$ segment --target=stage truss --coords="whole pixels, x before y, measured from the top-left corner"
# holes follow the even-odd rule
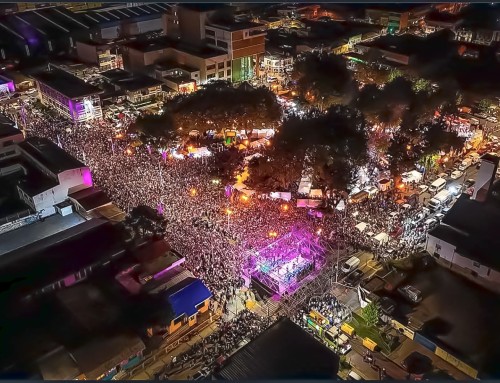
[[[243,271],[243,277],[248,282],[253,279],[258,281],[264,285],[271,291],[281,296],[285,294],[293,294],[300,286],[314,275],[323,265],[325,261],[325,249],[318,237],[304,229],[294,228],[292,231],[284,235],[267,246],[257,251],[251,251],[247,253],[245,258],[247,261]]]

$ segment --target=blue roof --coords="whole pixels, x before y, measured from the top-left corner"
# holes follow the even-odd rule
[[[187,316],[192,316],[198,311],[196,306],[213,296],[211,293],[201,280],[197,279],[188,279],[183,281],[178,285],[174,287],[174,291],[167,298],[176,318],[184,314]],[[184,286],[177,290],[176,289],[179,285]]]

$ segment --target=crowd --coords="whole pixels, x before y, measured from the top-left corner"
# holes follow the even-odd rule
[[[221,322],[217,331],[208,336],[203,338],[187,351],[177,356],[173,356],[171,363],[165,366],[156,376],[160,379],[164,379],[170,375],[174,375],[177,371],[182,371],[187,367],[198,367],[200,370],[204,368],[211,372],[216,365],[216,362],[219,357],[223,357],[232,353],[244,343],[252,340],[258,336],[265,328],[266,324],[256,315],[248,311],[243,311],[230,321]]]
[[[371,238],[358,230],[355,225],[362,221],[367,223],[370,231],[377,233],[381,231],[391,233],[396,226],[410,225],[413,210],[405,210],[395,203],[393,194],[381,194],[362,203],[321,215],[311,215],[307,208],[294,208],[295,200],[288,202],[266,198],[247,197],[215,180],[213,174],[217,165],[213,156],[207,159],[189,158],[179,159],[165,155],[162,149],[142,143],[132,145],[138,138],[127,134],[128,127],[135,121],[133,116],[123,116],[119,132],[114,121],[104,119],[90,123],[72,124],[54,115],[42,113],[32,106],[23,117],[28,125],[27,136],[43,136],[51,139],[91,168],[95,185],[105,191],[119,207],[126,211],[138,205],[147,205],[158,209],[167,219],[166,239],[186,260],[186,266],[207,284],[223,311],[227,311],[228,302],[233,299],[242,283],[241,271],[249,252],[258,250],[299,226],[330,242],[359,249],[371,249],[382,255],[387,244],[375,245]],[[261,330],[261,322],[251,313],[244,311],[233,320],[225,324],[219,332],[191,350],[186,360],[201,359],[203,365],[214,363],[208,355],[224,354],[244,338],[251,338]],[[391,241],[391,245],[407,249],[408,243],[415,248],[421,239],[418,230],[403,230],[402,235]],[[341,195],[329,194],[328,204],[338,205]],[[214,352],[206,353],[208,347],[214,348]],[[390,212],[396,213],[388,219]]]

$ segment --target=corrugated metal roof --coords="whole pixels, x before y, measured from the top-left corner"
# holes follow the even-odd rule
[[[201,280],[197,279],[187,279],[172,288],[172,292],[168,296],[168,301],[170,304],[175,317],[183,315],[189,316],[194,315],[197,311],[196,305],[200,304],[211,297],[211,293]]]
[[[335,353],[287,318],[278,321],[253,341],[246,345],[226,360],[220,371],[215,374],[216,378],[224,380],[250,380],[273,379],[336,379],[339,363],[339,358]]]

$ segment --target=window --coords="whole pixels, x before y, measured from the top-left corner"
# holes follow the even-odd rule
[[[209,44],[216,45],[215,39],[207,37],[206,40],[207,43]]]
[[[176,325],[180,323],[182,323],[183,317],[183,315],[180,316],[174,319],[173,323],[175,324],[173,325]]]
[[[207,71],[215,70],[215,64],[211,64],[213,65],[209,65],[206,67]]]
[[[227,76],[230,77],[231,75],[231,69],[227,69]]]
[[[229,59],[226,63],[226,67],[231,68],[231,62]]]
[[[211,30],[206,29],[208,30],[206,30],[206,35],[213,36],[215,36],[215,31]]]
[[[218,40],[217,42],[217,46],[222,48],[226,49],[228,48],[228,44],[226,42]]]
[[[436,253],[440,253],[441,247],[439,244],[436,244],[435,247],[435,251]]]
[[[477,268],[479,268],[481,266],[479,262],[473,262],[473,266]]]
[[[224,76],[224,71],[220,71],[218,75],[219,78],[223,78]]]
[[[207,75],[207,80],[209,80],[215,78],[215,74],[211,74]]]
[[[221,62],[217,64],[217,67],[220,71],[220,69],[224,69],[224,62]]]

